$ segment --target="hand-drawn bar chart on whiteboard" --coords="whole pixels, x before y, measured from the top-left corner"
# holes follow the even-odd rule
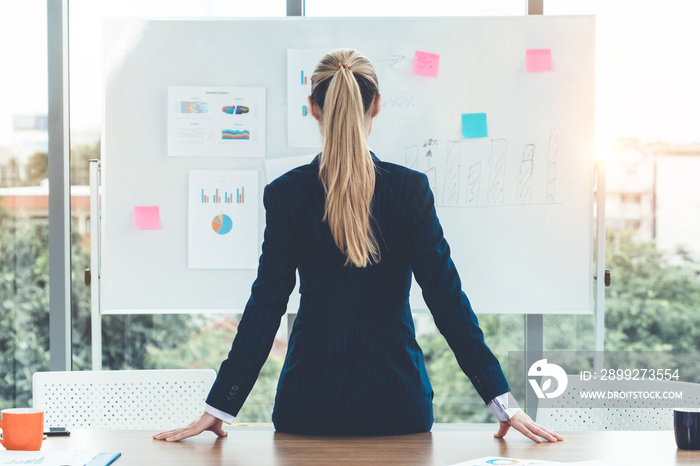
[[[188,261],[188,268],[225,269],[238,269],[255,268],[257,264],[258,242],[258,199],[247,198],[245,193],[258,193],[258,172],[237,170],[189,170]]]
[[[567,165],[568,159],[559,159],[559,144],[561,129],[557,127],[541,130],[537,138],[510,141],[505,137],[495,137],[487,139],[440,140],[436,138],[420,140],[405,148],[405,166],[422,172],[427,176],[438,206],[481,207],[541,205],[561,202],[557,196],[557,175],[559,171],[571,171],[571,167]],[[534,140],[546,142],[544,147],[536,145]]]

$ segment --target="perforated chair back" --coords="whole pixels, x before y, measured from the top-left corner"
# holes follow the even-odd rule
[[[633,430],[637,431],[660,430],[673,430],[673,407],[657,408],[659,401],[654,399],[643,399],[635,400],[638,407],[630,408],[605,406],[599,407],[590,407],[592,402],[581,397],[580,392],[583,383],[578,375],[569,375],[566,392],[555,399],[538,400],[538,408],[536,414],[536,422],[552,430],[570,431]],[[688,406],[689,404],[700,405],[700,384],[684,382],[655,380],[657,381],[644,380],[642,390],[682,392],[682,398],[678,405]],[[614,384],[614,390],[623,390],[636,391],[640,390],[640,383],[636,381],[617,381],[613,384],[609,381],[586,381],[585,389],[608,391]],[[597,405],[601,404],[601,400],[596,400]],[[566,404],[566,408],[556,407]],[[604,403],[608,405],[615,403]]]
[[[185,425],[198,417],[203,412],[203,403],[216,377],[212,369],[198,370],[157,370],[38,372],[33,375],[33,406],[45,411],[45,427],[64,426],[70,429],[167,429]]]

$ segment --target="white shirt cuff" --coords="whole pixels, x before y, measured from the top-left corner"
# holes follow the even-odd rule
[[[205,411],[215,417],[221,420],[227,424],[232,424],[236,417],[228,413],[224,412],[205,403]]]
[[[514,416],[520,409],[516,401],[509,391],[494,398],[488,405],[498,420],[503,422],[508,420]]]

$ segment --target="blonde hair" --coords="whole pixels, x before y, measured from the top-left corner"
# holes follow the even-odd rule
[[[323,113],[324,141],[320,162],[319,177],[326,193],[324,221],[328,223],[336,245],[346,256],[345,265],[352,264],[358,267],[363,267],[380,261],[380,251],[372,226],[372,215],[371,211],[375,184],[375,167],[369,149],[365,132],[365,115],[378,93],[378,80],[375,69],[366,57],[354,50],[340,49],[326,54],[317,65],[311,78],[311,98]]]

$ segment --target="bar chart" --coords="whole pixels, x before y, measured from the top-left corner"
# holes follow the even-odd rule
[[[235,188],[235,192],[225,190],[217,188],[212,192],[209,195],[205,194],[205,189],[201,189],[201,195],[200,200],[202,204],[222,204],[220,203],[229,204],[241,204],[245,202],[245,186],[240,186],[242,187]]]
[[[210,269],[243,269],[256,267],[259,254],[258,239],[258,227],[259,223],[258,210],[258,172],[253,170],[189,170],[188,258],[188,267]]]

